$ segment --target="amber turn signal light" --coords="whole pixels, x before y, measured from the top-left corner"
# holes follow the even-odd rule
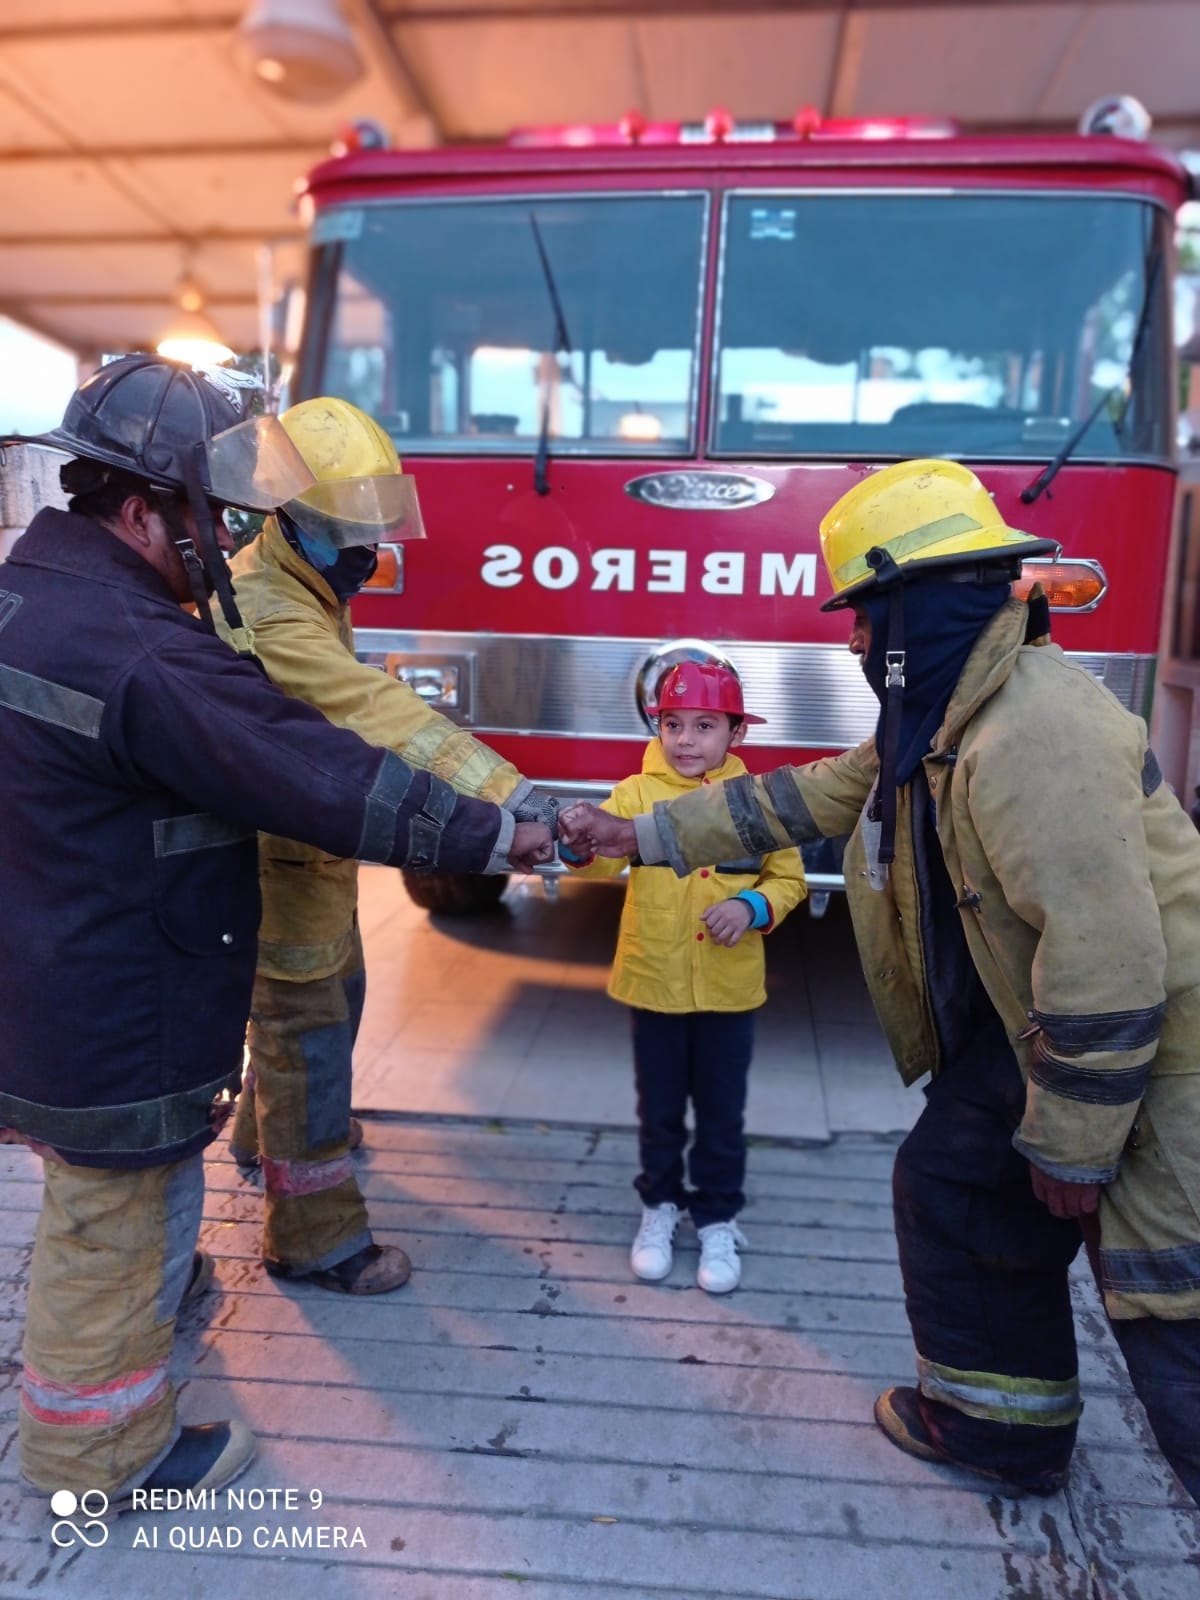
[[[400,592],[403,588],[403,572],[400,553],[398,546],[390,543],[383,543],[378,546],[376,570],[363,586],[366,589]]]
[[[1107,592],[1107,578],[1099,563],[1089,560],[1067,560],[1056,562],[1027,561],[1022,564],[1021,575],[1014,585],[1013,592],[1019,599],[1026,599],[1035,583],[1040,585],[1051,609],[1055,611],[1083,611],[1093,609]]]

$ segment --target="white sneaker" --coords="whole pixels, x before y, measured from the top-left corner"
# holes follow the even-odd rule
[[[701,1255],[697,1273],[697,1284],[709,1293],[720,1294],[731,1292],[740,1283],[741,1267],[738,1248],[748,1248],[748,1241],[734,1221],[709,1224],[697,1230],[701,1246]]]
[[[679,1208],[673,1203],[668,1202],[656,1207],[643,1207],[642,1220],[631,1249],[630,1262],[635,1276],[646,1281],[658,1281],[667,1277],[671,1271],[673,1263],[672,1241],[680,1219]]]

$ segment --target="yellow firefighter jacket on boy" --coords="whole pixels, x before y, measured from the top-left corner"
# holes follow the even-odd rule
[[[525,782],[513,766],[446,718],[428,708],[407,684],[355,659],[348,611],[317,571],[289,545],[272,517],[260,535],[231,559],[230,567],[242,616],[253,637],[254,651],[275,686],[319,709],[331,721],[400,756],[413,767],[434,772],[461,793],[504,804]],[[259,975],[298,982],[325,977],[339,970],[350,952],[357,904],[357,861],[331,858],[309,845],[269,835],[260,835],[260,875],[263,903],[257,961]]]
[[[659,1012],[744,1011],[760,1007],[766,1000],[763,931],[771,931],[807,894],[800,852],[791,847],[702,868],[681,879],[662,867],[631,868],[609,988],[611,997],[637,1008]],[[650,809],[656,801],[676,799],[688,791],[747,773],[744,763],[731,751],[720,768],[700,779],[683,776],[669,766],[657,737],[646,746],[641,773],[620,782],[602,808],[625,819]],[[705,909],[749,889],[758,890],[769,904],[772,916],[768,930],[748,930],[734,947],[717,945],[700,918]],[[598,858],[576,870],[585,876],[614,876],[624,869],[626,861]]]
[[[1026,1112],[1013,1144],[1052,1177],[1101,1183],[1101,1249],[1106,1304],[1113,1317],[1200,1317],[1200,837],[1164,782],[1147,744],[1146,727],[1058,648],[1026,645],[1027,607],[1011,598],[975,643],[924,764],[946,868],[955,887],[971,958],[1011,1040],[1027,1085]],[[880,767],[873,740],[839,757],[777,772],[658,811],[658,830],[677,873],[720,854],[739,833],[766,847],[854,830],[844,861],[847,891],[867,984],[905,1082],[939,1070],[939,1052],[927,987],[908,788],[899,790],[895,861],[883,889],[873,891],[860,817]]]

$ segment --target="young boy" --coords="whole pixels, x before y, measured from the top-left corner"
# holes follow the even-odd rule
[[[631,1269],[640,1280],[661,1281],[672,1271],[673,1240],[682,1210],[689,1209],[702,1245],[696,1282],[711,1294],[735,1290],[742,1274],[738,1251],[747,1241],[734,1221],[744,1202],[745,1149],[743,1127],[755,1010],[765,1002],[763,938],[807,893],[800,853],[791,848],[678,876],[667,868],[632,865],[608,993],[631,1008],[641,1167],[635,1183],[643,1202],[643,1217],[631,1251]],[[744,740],[746,724],[765,721],[744,711],[739,679],[725,666],[689,662],[672,669],[658,686],[658,735],[646,746],[641,773],[619,782],[602,809],[631,818],[702,784],[742,775],[748,770],[732,750]],[[563,848],[566,863],[587,877],[617,875],[626,860],[576,858]],[[685,1118],[689,1098],[695,1114],[695,1138],[687,1159],[691,1193],[684,1183]]]

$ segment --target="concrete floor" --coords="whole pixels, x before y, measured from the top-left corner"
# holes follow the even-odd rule
[[[116,1521],[89,1547],[55,1527],[46,1499],[19,1491],[16,1417],[25,1286],[40,1197],[40,1163],[24,1148],[0,1147],[0,1600],[468,1600],[1043,1600],[1193,1600],[1200,1591],[1200,1520],[1154,1449],[1084,1268],[1073,1282],[1086,1406],[1069,1490],[1046,1500],[1005,1500],[959,1472],[903,1456],[872,1425],[871,1401],[884,1384],[912,1381],[913,1361],[891,1224],[890,1169],[898,1134],[920,1109],[920,1092],[899,1090],[867,1005],[842,905],[820,923],[799,912],[770,941],[770,991],[753,1072],[744,1283],[721,1299],[695,1287],[695,1235],[681,1227],[674,1272],[663,1284],[639,1284],[628,1271],[636,1163],[625,1017],[602,996],[621,895],[602,885],[568,884],[557,907],[521,879],[492,919],[440,924],[411,908],[394,873],[364,872],[363,916],[372,979],[356,1080],[367,1140],[356,1164],[377,1237],[408,1249],[415,1274],[400,1293],[362,1302],[267,1278],[260,1264],[261,1198],[217,1144],[209,1153],[202,1243],[217,1259],[215,1288],[182,1316],[173,1363],[184,1422],[239,1416],[260,1438],[260,1455],[236,1488],[261,1499]]]
[[[361,917],[368,968],[367,1005],[356,1054],[354,1103],[365,1110],[548,1120],[631,1127],[634,1117],[627,1009],[605,995],[622,898],[620,885],[564,880],[553,904],[538,878],[516,878],[497,911],[479,918],[430,917],[411,903],[396,872],[373,866],[361,872]],[[823,919],[813,919],[803,905],[767,940],[769,1000],[759,1013],[748,1113],[749,1132],[820,1142],[842,1132],[886,1133],[907,1130],[920,1112],[921,1096],[901,1086],[868,1000],[843,899],[837,895]]]
[[[695,1288],[695,1239],[682,1229],[674,1272],[664,1284],[637,1284],[627,1269],[635,1143],[628,1133],[536,1124],[371,1120],[358,1168],[378,1237],[407,1247],[414,1278],[396,1295],[360,1302],[267,1278],[258,1262],[261,1200],[217,1145],[209,1160],[203,1243],[218,1258],[215,1288],[183,1315],[174,1360],[184,1421],[237,1415],[259,1436],[261,1454],[235,1489],[295,1492],[293,1509],[218,1496],[212,1508],[121,1517],[100,1547],[55,1547],[46,1499],[20,1494],[16,1480],[15,1407],[23,1284],[40,1192],[37,1161],[25,1150],[0,1148],[5,1244],[0,1247],[0,1596],[5,1600],[276,1600],[895,1600],[1195,1600],[1200,1582],[1200,1522],[1152,1448],[1086,1275],[1075,1283],[1086,1406],[1069,1490],[1044,1501],[1005,1500],[956,1471],[915,1461],[894,1449],[871,1423],[872,1398],[887,1382],[911,1381],[912,1360],[890,1222],[889,1173],[894,1140],[847,1134],[820,1148],[761,1143],[751,1150],[744,1284],[721,1299]]]

